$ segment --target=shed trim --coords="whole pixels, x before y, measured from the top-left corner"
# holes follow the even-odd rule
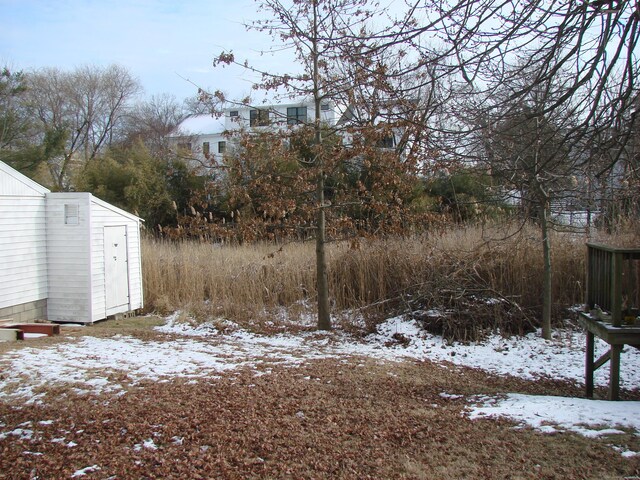
[[[91,201],[113,212],[126,217],[132,220],[139,222],[143,222],[145,221],[141,218],[124,210],[119,208],[100,199],[92,195],[91,196]]]

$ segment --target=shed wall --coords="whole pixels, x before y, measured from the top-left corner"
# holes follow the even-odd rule
[[[47,250],[45,196],[31,190],[29,195],[6,195],[4,190],[0,190],[0,309],[45,299],[48,293],[47,284]],[[4,175],[0,172],[3,188],[9,184]]]
[[[80,322],[91,322],[106,318],[105,285],[104,226],[126,226],[127,240],[129,303],[122,307],[124,311],[142,308],[143,302],[139,218],[98,199],[87,193],[53,193],[0,161],[0,317],[10,316],[20,321],[44,318],[55,321]],[[65,209],[66,204],[77,208]]]
[[[93,197],[92,201],[91,244],[91,286],[93,303],[92,308],[92,321],[103,319],[108,315],[142,308],[142,286],[140,262],[140,241],[139,222],[133,216]],[[107,311],[106,304],[104,226],[127,226],[127,245],[129,285],[129,305],[116,311]]]
[[[30,320],[43,317],[41,307],[47,296],[47,266],[45,194],[49,191],[0,161],[0,316],[19,317],[20,321]]]
[[[48,276],[49,288],[49,296],[47,304],[49,320],[73,322],[91,322],[90,258],[89,237],[91,219],[90,212],[90,193],[55,193],[47,195]],[[65,205],[78,205],[78,213],[77,224],[65,224]]]
[[[0,196],[25,196],[30,197],[32,196],[43,197],[49,190],[0,161]]]

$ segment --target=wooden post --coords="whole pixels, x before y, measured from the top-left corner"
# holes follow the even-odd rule
[[[586,398],[593,398],[594,390],[594,335],[591,331],[587,331],[586,356],[585,368]]]
[[[594,262],[592,258],[593,252],[591,246],[587,245],[586,262],[586,271],[587,273],[585,281],[585,294],[584,303],[589,310],[593,309],[594,301],[593,296],[591,293],[590,289],[592,285],[592,278],[593,274],[592,269],[595,268]]]
[[[618,252],[614,252],[612,255],[611,274],[611,313],[612,325],[619,328],[622,324],[622,254]]]
[[[633,264],[635,267],[635,282],[636,296],[634,304],[636,308],[640,308],[640,263],[637,258],[634,258],[634,260]]]
[[[619,390],[620,368],[620,362],[621,352],[623,345],[618,344],[616,345],[611,345],[610,373],[609,386],[609,400],[619,400]]]

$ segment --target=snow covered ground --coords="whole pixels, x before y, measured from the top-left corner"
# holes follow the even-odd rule
[[[134,383],[144,380],[164,381],[177,376],[197,379],[249,368],[262,375],[275,365],[295,366],[314,359],[363,356],[383,361],[399,361],[415,359],[475,367],[497,374],[533,379],[546,376],[582,383],[584,375],[584,336],[581,332],[560,331],[553,341],[546,341],[534,334],[522,338],[494,336],[479,344],[450,344],[421,330],[415,322],[398,317],[390,319],[379,327],[377,333],[358,341],[342,332],[309,332],[268,336],[251,333],[229,322],[224,323],[224,333],[211,324],[192,327],[176,322],[177,315],[171,315],[157,332],[175,334],[175,340],[142,340],[128,336],[101,338],[87,336],[49,346],[29,347],[12,351],[0,357],[0,399],[17,400],[29,403],[44,401],[37,387],[60,382],[70,384],[80,393],[97,392],[120,394],[124,392],[124,382]],[[501,397],[469,396],[467,414],[472,418],[504,416],[544,432],[571,431],[588,436],[622,433],[621,428],[640,432],[640,402],[612,402],[565,398],[509,394]],[[621,386],[640,386],[640,351],[630,348],[623,355]],[[608,368],[597,371],[597,385],[608,385]],[[605,343],[597,345],[598,354],[605,351]],[[636,455],[622,449],[622,455]]]

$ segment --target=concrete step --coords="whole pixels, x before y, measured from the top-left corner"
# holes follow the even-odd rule
[[[22,330],[10,328],[0,328],[0,342],[11,341],[24,340],[24,334]]]

